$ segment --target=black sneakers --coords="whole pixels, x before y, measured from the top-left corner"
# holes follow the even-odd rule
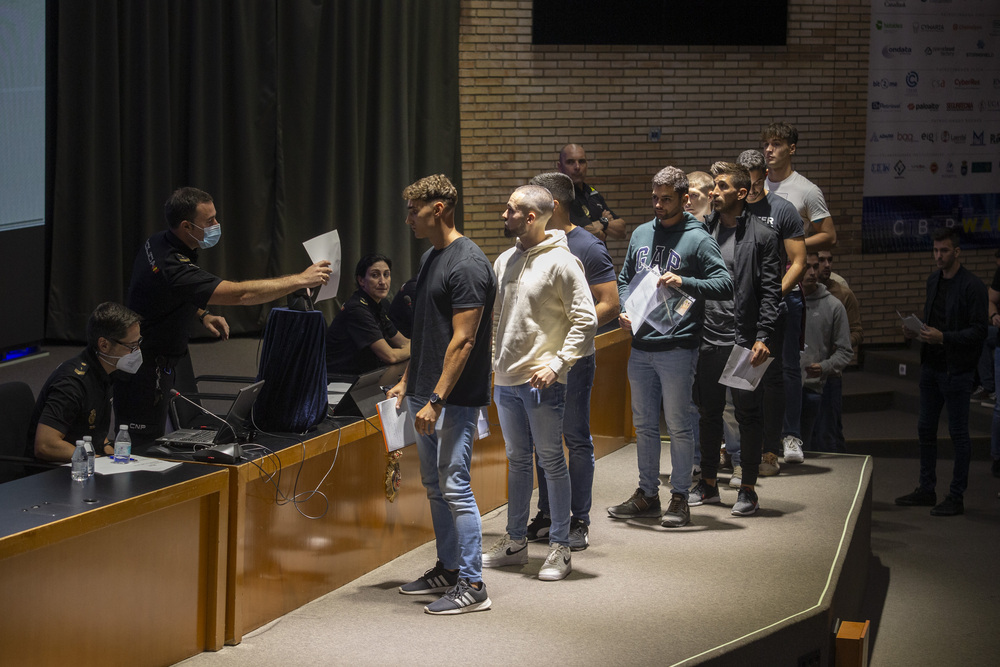
[[[681,527],[688,524],[690,520],[690,513],[687,499],[683,496],[679,494],[672,494],[670,502],[666,511],[663,515],[661,521],[661,525],[665,527]]]
[[[952,516],[959,515],[964,513],[964,503],[961,498],[957,498],[951,495],[947,495],[943,501],[932,508],[930,512],[931,516]]]
[[[436,593],[443,593],[457,584],[458,580],[458,571],[450,572],[443,567],[442,563],[438,560],[435,567],[425,572],[421,578],[399,587],[399,593],[413,595]]]
[[[703,479],[689,492],[687,501],[690,508],[704,504],[720,503],[721,499],[719,491],[716,485],[711,485],[707,483]]]
[[[551,518],[543,514],[540,510],[527,526],[526,539],[530,542],[541,541],[548,542],[549,538],[551,523]]]
[[[569,544],[571,551],[581,551],[586,549],[589,545],[589,529],[586,523],[581,520],[573,518],[570,523]]]
[[[612,518],[626,519],[644,517],[649,517],[658,518],[661,514],[661,508],[658,494],[652,497],[646,497],[641,488],[637,488],[631,498],[620,504],[606,509]]]
[[[918,486],[913,492],[899,497],[895,499],[895,504],[902,506],[935,506],[937,503],[936,493],[932,490],[928,491],[923,490]]]
[[[482,584],[479,590],[473,587],[467,579],[461,578],[454,587],[450,588],[439,600],[425,606],[425,613],[439,615],[458,614],[485,610],[490,608],[491,602],[486,590],[485,583]]]

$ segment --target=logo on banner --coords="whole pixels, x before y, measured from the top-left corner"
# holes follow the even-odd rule
[[[951,29],[955,32],[972,31],[978,32],[983,30],[983,26],[974,24],[964,24],[954,23]]]
[[[894,166],[894,170],[898,178],[902,178],[904,173],[906,170],[906,165],[901,161],[903,160],[898,160]]]
[[[932,162],[929,168],[932,174],[936,174],[938,170],[938,166],[936,162]]]
[[[974,78],[956,78],[954,81],[954,87],[957,89],[979,89],[981,85],[981,80]]]
[[[921,133],[921,140],[926,142],[935,143],[935,134],[932,132]]]
[[[943,33],[946,27],[942,24],[935,24],[921,23],[916,21],[912,23],[913,32],[916,34],[921,32],[938,33]]]
[[[1000,134],[996,134],[992,133],[990,135],[990,145],[996,145],[1000,144]]]
[[[908,46],[889,46],[887,45],[882,48],[882,54],[884,58],[891,59],[897,57],[907,57],[912,55],[912,49]]]
[[[946,164],[945,171],[946,176],[954,176],[954,170],[955,172],[954,164],[950,161]]]
[[[970,51],[965,53],[966,58],[994,58],[994,53],[990,51],[986,51],[986,45],[985,40],[979,39],[976,44],[977,51]]]
[[[889,89],[898,87],[898,81],[892,81],[886,78],[881,79],[876,79],[872,81],[872,87],[879,89]]]
[[[912,88],[916,87],[919,81],[919,74],[915,71],[911,71],[907,73],[905,80],[908,87]]]
[[[900,22],[885,21],[880,19],[876,21],[876,29],[879,31],[893,32],[903,29],[903,24]]]
[[[925,55],[930,56],[935,55],[947,57],[954,57],[956,47],[952,46],[927,46],[924,50]]]
[[[973,137],[971,145],[974,146],[984,146],[984,131],[977,132],[973,130]]]
[[[906,8],[906,0],[884,0],[883,5],[888,8]]]
[[[974,104],[971,102],[948,102],[946,105],[946,110],[949,112],[965,112],[974,110]]]
[[[869,140],[870,143],[878,143],[882,141],[893,141],[895,137],[895,134],[890,132],[888,133],[879,133],[873,132],[870,137]]]
[[[903,143],[914,143],[917,141],[914,134],[911,133],[897,132],[896,137],[896,141]]]
[[[887,174],[891,172],[891,165],[887,163],[871,163],[870,168],[871,173],[876,174]]]
[[[992,162],[986,161],[982,161],[978,162],[972,162],[971,168],[972,174],[981,173],[992,173]]]
[[[979,104],[980,112],[987,112],[991,113],[996,112],[1000,112],[1000,99],[982,99]]]
[[[901,103],[887,103],[876,101],[871,102],[871,109],[874,111],[897,111],[901,110]]]
[[[907,106],[908,110],[913,111],[937,111],[940,105],[936,103],[909,103]]]

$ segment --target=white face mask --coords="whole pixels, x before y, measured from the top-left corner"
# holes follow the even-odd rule
[[[137,349],[124,356],[114,356],[101,353],[102,356],[109,360],[117,360],[116,365],[116,369],[129,374],[135,374],[142,364],[142,355],[140,349]]]

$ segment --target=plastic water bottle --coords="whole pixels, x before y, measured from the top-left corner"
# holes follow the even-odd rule
[[[131,451],[131,441],[127,425],[123,424],[119,426],[119,431],[115,439],[114,450],[114,463],[123,464],[129,463]]]
[[[83,440],[86,453],[87,451],[88,463],[88,477],[92,477],[95,473],[95,452],[91,436],[84,436]]]
[[[71,460],[71,476],[72,480],[82,482],[86,480],[88,476],[88,459],[83,440],[78,440]]]

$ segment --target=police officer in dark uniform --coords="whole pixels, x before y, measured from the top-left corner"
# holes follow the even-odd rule
[[[87,326],[87,348],[75,357],[61,364],[47,380],[36,402],[29,429],[25,455],[52,461],[70,461],[77,441],[88,435],[92,437],[97,454],[111,454],[114,448],[105,445],[110,428],[112,374],[133,374],[142,362],[139,315],[120,304],[107,302],[98,306],[90,316]]]
[[[256,305],[273,301],[299,289],[317,287],[327,282],[332,271],[329,261],[317,262],[301,273],[268,279],[233,282],[218,277],[197,266],[198,250],[213,247],[222,235],[212,196],[191,186],[175,190],[165,204],[167,229],[151,236],[137,253],[126,303],[143,317],[143,366],[131,381],[115,383],[115,403],[120,422],[129,424],[134,444],[148,444],[164,433],[170,389],[193,390],[194,374],[188,351],[189,327],[196,319],[217,338],[229,339],[229,327],[226,318],[210,313],[208,305]]]
[[[617,217],[609,207],[601,194],[585,182],[588,162],[584,148],[575,144],[567,144],[561,151],[557,167],[560,172],[569,176],[574,182],[575,199],[569,206],[571,223],[586,229],[603,241],[609,239],[625,239],[625,221]]]
[[[362,374],[386,365],[398,363],[410,358],[410,341],[398,331],[384,305],[391,286],[391,259],[381,254],[373,253],[361,258],[356,267],[357,290],[346,302],[329,326],[326,338],[326,359],[328,372],[335,374]]]

